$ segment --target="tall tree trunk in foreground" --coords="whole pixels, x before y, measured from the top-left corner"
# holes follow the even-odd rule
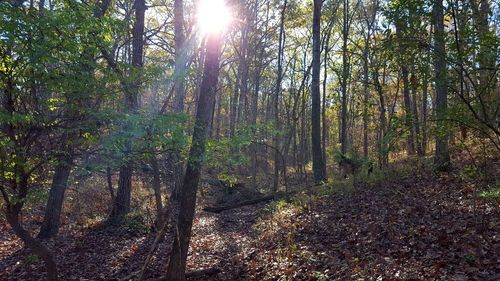
[[[195,211],[197,189],[201,173],[202,163],[205,153],[206,140],[210,119],[212,115],[218,77],[219,67],[219,56],[221,45],[221,38],[220,33],[208,34],[206,42],[206,56],[204,64],[203,76],[200,94],[198,101],[194,131],[193,130],[192,144],[188,158],[187,166],[182,188],[180,194],[180,207],[170,259],[167,270],[166,278],[170,281],[185,281],[185,276],[186,262],[192,227]]]
[[[444,25],[443,5],[442,0],[434,0],[433,11],[435,31],[434,36],[435,45],[434,50],[435,85],[436,91],[436,107],[437,130],[435,140],[436,144],[434,164],[438,170],[445,171],[450,168],[450,158],[448,150],[448,136],[445,130],[446,123],[443,119],[445,118],[447,107],[447,84],[446,61]]]
[[[123,219],[126,214],[130,211],[130,206],[132,183],[133,166],[132,159],[126,159],[124,164],[120,168],[119,180],[117,193],[113,205],[109,220],[112,222],[118,222]],[[133,35],[132,48],[132,65],[136,71],[139,71],[143,64],[144,22],[146,8],[145,0],[136,0],[134,4],[135,10],[135,21],[132,31]],[[128,90],[126,88],[126,96],[125,98],[126,110],[136,112],[138,108],[138,98],[141,80],[140,75],[138,75],[136,79],[131,84]],[[132,140],[129,140],[126,146],[125,157],[129,156],[132,152]]]
[[[313,21],[312,27],[313,47],[313,52],[311,94],[312,105],[311,112],[311,121],[312,125],[311,134],[313,161],[313,170],[315,183],[319,183],[326,179],[326,174],[321,144],[321,115],[320,80],[321,54],[320,24],[322,0],[314,0]]]

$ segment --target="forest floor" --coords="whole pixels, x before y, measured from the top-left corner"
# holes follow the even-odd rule
[[[191,278],[190,280],[450,280],[454,281],[473,280],[500,280],[500,210],[498,201],[488,201],[474,195],[467,183],[455,174],[435,175],[431,173],[414,172],[373,184],[359,183],[354,188],[326,186],[310,188],[291,199],[242,207],[217,214],[199,211],[196,218],[188,261],[188,272],[215,267],[220,269],[219,274]],[[82,229],[63,228],[58,237],[47,242],[55,254],[61,280],[121,280],[140,269],[155,237],[155,233],[147,233],[131,228],[109,228]],[[42,280],[44,273],[42,263],[27,251],[4,222],[0,222],[0,280]],[[171,239],[167,237],[160,245],[146,274],[149,279],[159,277],[164,273]],[[37,226],[26,222],[34,231]]]

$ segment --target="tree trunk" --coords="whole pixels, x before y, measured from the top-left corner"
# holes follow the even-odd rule
[[[184,25],[183,0],[174,0],[174,32],[175,54],[175,74],[173,78],[174,88],[174,112],[181,113],[184,111],[185,90],[185,84],[184,82],[187,70],[186,65],[187,55],[185,51],[185,36]],[[182,183],[183,165],[179,152],[173,152],[168,159],[168,161],[172,161],[166,165],[173,168],[173,174],[174,178],[172,190],[172,199],[176,200],[178,197]]]
[[[175,69],[176,75],[174,75],[174,104],[174,111],[178,113],[183,112],[184,108],[184,98],[185,94],[184,87],[184,78],[186,70],[186,61],[185,54],[183,54],[184,43],[185,41],[184,28],[183,5],[183,0],[174,0],[174,32],[175,54]]]
[[[283,50],[285,41],[284,36],[284,26],[285,14],[287,6],[287,0],[284,0],[283,7],[281,13],[280,26],[279,33],[278,56],[278,71],[277,76],[276,91],[273,100],[273,109],[275,125],[275,132],[273,138],[273,144],[275,148],[274,155],[274,173],[273,188],[273,192],[277,192],[279,185],[279,169],[281,160],[279,150],[280,145],[280,141],[277,133],[278,133],[280,129],[279,114],[279,101],[281,94],[282,81],[283,69],[282,71]],[[281,168],[286,169],[286,166]]]
[[[46,279],[50,281],[58,280],[58,276],[57,267],[52,254],[48,248],[39,241],[31,236],[28,231],[23,228],[19,221],[19,216],[18,212],[7,209],[5,213],[6,214],[6,218],[12,228],[14,232],[33,253],[40,257],[44,263],[47,274]]]
[[[498,112],[499,108],[498,97],[498,92],[495,100],[495,91],[498,87],[495,77],[495,63],[497,59],[495,50],[497,49],[493,42],[495,42],[495,34],[489,30],[488,18],[490,13],[490,7],[489,0],[474,0],[476,1],[471,1],[474,18],[478,34],[479,44],[478,60],[479,64],[479,87],[476,89],[479,100],[481,111],[481,116],[485,123],[494,127],[498,125]]]
[[[412,129],[414,133],[415,146],[418,154],[419,156],[423,156],[424,155],[421,143],[420,132],[420,126],[419,119],[418,108],[417,89],[418,91],[417,79],[414,73],[412,73],[410,77],[411,91],[412,96],[411,97],[412,102],[411,113],[413,117],[413,123]]]
[[[436,144],[435,156],[434,163],[437,170],[446,171],[451,167],[450,162],[450,158],[448,150],[448,136],[446,132],[446,123],[443,119],[446,117],[447,103],[447,83],[445,42],[443,5],[442,0],[434,0],[433,10],[434,14],[434,24],[435,28],[434,37],[435,44],[434,53],[435,83],[436,93],[436,99],[435,103],[437,123],[437,131],[435,140]]]
[[[322,141],[322,148],[323,168],[326,177],[327,157],[326,153],[327,147],[327,133],[328,129],[327,122],[326,109],[327,105],[326,101],[327,97],[326,93],[327,91],[327,86],[328,62],[330,47],[329,47],[331,35],[333,28],[333,24],[331,24],[328,30],[328,33],[324,45],[324,65],[323,90],[321,114],[322,114],[322,135],[321,133]]]
[[[160,172],[158,162],[156,155],[153,154],[150,160],[152,168],[153,175],[152,182],[152,187],[154,191],[155,201],[156,205],[157,225],[161,227],[163,218],[162,219],[163,208],[161,192],[161,185]]]
[[[110,193],[111,200],[114,201],[115,196],[114,194],[114,190],[112,180],[112,172],[110,167],[107,167],[106,171],[107,181],[107,186]]]
[[[368,33],[365,39],[365,43],[363,55],[363,155],[365,159],[368,159],[368,106],[369,88],[368,90],[369,79],[368,60],[370,36],[369,29]]]
[[[131,195],[132,177],[132,165],[130,162],[120,167],[120,171],[117,192],[114,200],[112,209],[109,220],[113,223],[118,223],[127,215],[130,210]]]
[[[62,158],[57,165],[56,165],[48,200],[46,206],[44,218],[38,237],[43,239],[50,238],[54,236],[58,233],[59,227],[60,213],[62,208],[64,197],[65,191],[68,184],[68,180],[70,173],[72,165],[72,159]]]
[[[58,163],[55,168],[48,200],[46,206],[44,218],[38,237],[43,239],[53,237],[58,233],[60,214],[64,200],[64,194],[68,184],[68,181],[73,162],[73,156],[70,156],[71,152],[71,146],[67,144],[65,153],[68,154],[60,158]],[[85,61],[82,66],[84,70],[83,76],[87,77],[93,77],[95,68],[88,62],[95,60],[91,50],[86,48],[82,53],[81,56]],[[97,19],[101,19],[110,6],[110,0],[105,0],[98,5],[94,11],[94,17]],[[65,134],[63,140],[69,144],[75,139],[79,137],[78,134],[70,133],[69,136]],[[40,1],[39,6],[41,15],[46,7],[44,1]],[[91,106],[88,100],[82,100],[85,107],[90,108]],[[72,117],[78,119],[85,118],[86,117],[77,115]]]
[[[379,119],[380,123],[378,140],[379,142],[378,147],[379,145],[379,167],[385,167],[388,163],[388,149],[386,139],[385,140],[387,130],[387,126],[386,107],[385,98],[383,94],[383,90],[379,80],[378,68],[373,71],[373,79],[375,86],[375,88],[379,98]]]
[[[406,149],[408,155],[414,155],[415,153],[414,133],[413,126],[413,119],[411,106],[410,93],[409,71],[408,66],[409,62],[406,58],[407,54],[405,38],[401,33],[406,31],[406,27],[405,18],[398,18],[395,23],[396,27],[396,35],[398,39],[398,50],[399,54],[398,59],[401,70],[401,74],[403,83],[403,104],[404,110],[405,126],[409,133],[406,139]]]
[[[213,111],[213,102],[215,98],[219,67],[219,56],[221,45],[221,38],[219,34],[209,34],[206,43],[206,56],[200,94],[198,101],[195,124],[190,152],[183,184],[180,195],[180,209],[177,222],[171,255],[166,274],[167,280],[174,281],[185,281],[185,276],[186,262],[196,204],[196,194],[201,173],[202,163],[205,153],[206,140],[210,117]]]
[[[130,210],[130,204],[132,184],[132,178],[133,168],[132,159],[125,159],[125,163],[120,167],[119,182],[117,193],[109,220],[112,222],[120,222]],[[132,45],[132,65],[138,72],[143,65],[144,26],[144,21],[146,8],[145,0],[135,0],[134,6],[135,8],[135,20],[132,32],[133,36]],[[125,91],[125,103],[127,111],[137,112],[138,108],[138,99],[141,80],[140,75],[138,75]],[[130,156],[132,149],[132,140],[128,140],[126,155]]]
[[[311,132],[311,138],[313,161],[313,165],[314,179],[316,183],[320,183],[326,179],[326,173],[323,160],[323,155],[321,145],[321,116],[320,77],[321,59],[320,32],[321,28],[320,24],[322,0],[314,0],[314,5],[312,29],[313,45],[313,53],[311,93],[312,108],[311,109],[311,121],[312,125]]]
[[[405,122],[406,127],[409,131],[407,138],[407,151],[408,155],[414,155],[415,153],[414,135],[413,128],[413,117],[411,113],[412,112],[411,107],[410,93],[409,80],[409,71],[406,66],[402,66],[401,69],[402,73],[403,87],[403,98],[404,102]]]
[[[342,70],[341,93],[341,122],[340,136],[341,150],[342,154],[346,153],[348,148],[347,131],[347,90],[348,70],[347,45],[348,39],[349,25],[348,21],[349,5],[349,0],[344,0],[343,11],[343,36],[342,59]]]
[[[19,220],[19,216],[25,201],[28,191],[28,175],[25,174],[24,159],[21,156],[20,159],[14,159],[23,161],[22,164],[15,164],[14,166],[15,176],[17,179],[14,184],[17,195],[20,200],[16,200],[16,202],[10,202],[4,192],[5,206],[4,211],[7,221],[14,232],[33,253],[41,258],[45,265],[47,276],[47,280],[53,281],[58,279],[57,267],[52,254],[48,248],[38,240],[32,237],[28,231],[24,229]]]
[[[427,69],[424,74],[422,88],[423,86],[422,92],[423,96],[422,97],[422,142],[421,147],[422,145],[422,152],[424,156],[426,154],[427,146],[427,116],[428,112],[427,108],[428,98],[428,84]]]

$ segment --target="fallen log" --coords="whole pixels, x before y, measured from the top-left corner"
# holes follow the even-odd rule
[[[186,278],[195,278],[205,276],[211,276],[217,274],[221,272],[221,269],[216,267],[211,267],[213,268],[204,269],[195,271],[187,272],[185,275]],[[161,277],[161,278],[149,280],[152,281],[169,281],[165,278],[167,277]]]
[[[278,193],[261,197],[253,199],[240,202],[235,204],[229,205],[218,206],[210,207],[205,207],[203,210],[207,212],[218,213],[223,212],[221,211],[229,210],[255,204],[271,201],[284,198],[294,194],[298,192],[296,191],[292,191],[294,192],[282,193]]]

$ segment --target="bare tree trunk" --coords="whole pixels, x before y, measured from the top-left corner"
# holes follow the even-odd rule
[[[435,44],[434,53],[434,58],[436,98],[436,113],[437,123],[436,144],[435,157],[434,162],[437,170],[448,171],[451,166],[449,153],[448,150],[448,136],[445,131],[446,127],[446,123],[443,119],[446,117],[447,105],[447,83],[446,60],[444,24],[443,5],[442,0],[434,0],[433,10],[434,14],[434,24],[435,28],[434,37]]]
[[[196,197],[203,161],[210,117],[213,111],[213,102],[215,98],[219,67],[219,56],[221,45],[221,39],[220,34],[209,34],[206,43],[206,56],[200,94],[198,102],[192,145],[190,151],[183,185],[180,195],[180,209],[177,222],[171,255],[167,270],[166,279],[172,281],[185,281],[185,276],[186,262],[192,227],[195,211]]]
[[[321,28],[320,24],[322,0],[314,0],[314,5],[312,29],[313,45],[313,54],[311,94],[312,105],[311,112],[311,121],[312,125],[311,134],[314,179],[317,184],[325,180],[326,180],[326,175],[321,144],[321,116],[320,80],[321,56],[321,45],[320,34]]]

